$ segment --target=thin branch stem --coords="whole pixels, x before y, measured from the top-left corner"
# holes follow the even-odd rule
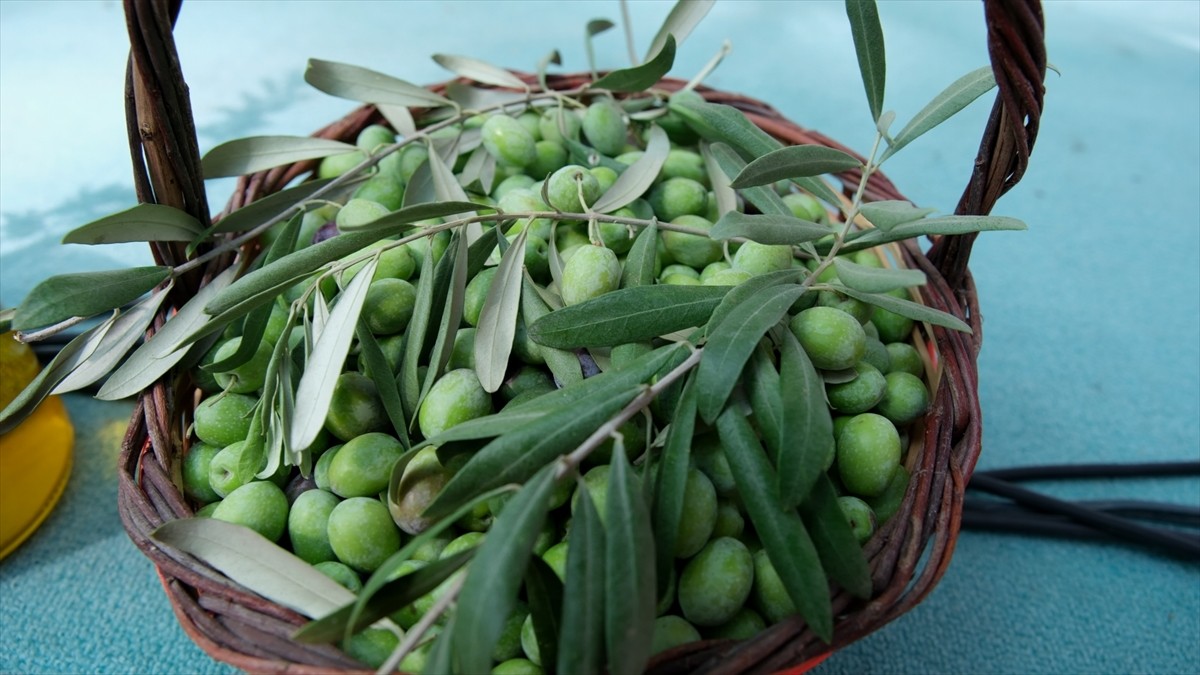
[[[421,618],[418,622],[411,627],[406,634],[404,639],[377,671],[377,675],[384,675],[396,671],[399,664],[419,643],[429,629],[457,598],[465,582],[466,575],[462,574],[455,579],[447,590]]]
[[[30,332],[20,331],[15,334],[14,338],[19,342],[26,344],[43,340],[57,334],[90,318],[83,316],[75,316],[39,330]]]
[[[562,458],[556,470],[555,479],[560,479],[579,466],[590,453],[602,444],[624,424],[645,408],[668,387],[698,364],[704,348],[693,348],[689,357],[652,385],[646,387],[615,416],[595,430],[587,439],[568,455]]]

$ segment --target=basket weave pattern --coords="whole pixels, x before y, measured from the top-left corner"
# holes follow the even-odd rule
[[[699,641],[656,656],[648,667],[655,674],[774,672],[794,667],[867,635],[915,606],[932,590],[948,566],[958,534],[965,488],[980,453],[981,426],[976,359],[983,338],[978,299],[967,265],[974,235],[940,237],[925,254],[913,240],[900,246],[904,265],[924,271],[929,282],[921,290],[923,303],[961,318],[974,329],[970,335],[933,326],[941,375],[932,403],[906,461],[912,477],[902,508],[864,546],[875,584],[871,601],[863,602],[834,587],[835,644],[825,646],[797,617],[774,625],[750,641]],[[308,619],[250,592],[189,555],[156,546],[148,534],[164,522],[193,515],[179,488],[180,462],[187,440],[182,436],[198,399],[186,372],[160,381],[139,397],[120,456],[119,512],[131,540],[152,560],[182,628],[209,656],[247,671],[268,673],[371,672],[332,646],[298,644],[288,637]],[[178,206],[206,222],[208,217],[190,104],[171,35],[180,0],[125,0],[132,49],[126,87],[128,126],[138,200]],[[1038,128],[1046,63],[1040,5],[1036,0],[984,0],[989,49],[999,89],[967,187],[955,213],[984,215],[1023,175]],[[853,152],[819,133],[801,128],[761,101],[701,87],[705,99],[738,107],[759,127],[786,144],[815,143]],[[314,170],[316,162],[302,162],[241,178],[224,214],[272,193]],[[181,279],[152,327],[159,329],[170,312],[233,260],[227,255]],[[362,106],[313,135],[352,143],[362,127],[383,121],[373,106]],[[876,173],[866,187],[866,200],[904,199],[885,176]],[[182,244],[151,244],[157,263],[175,266],[185,259]],[[587,75],[549,77],[548,86],[563,90],[585,83]],[[853,171],[839,176],[846,185],[857,186],[861,174]],[[661,89],[676,89],[684,83],[664,79]]]

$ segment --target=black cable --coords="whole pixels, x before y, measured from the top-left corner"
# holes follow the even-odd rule
[[[1045,495],[1007,482],[992,475],[976,473],[971,480],[970,487],[1010,499],[1015,502],[1047,513],[1065,515],[1077,523],[1089,526],[1135,543],[1163,548],[1184,556],[1200,560],[1200,540],[1177,532],[1146,526],[1123,517]]]
[[[974,472],[973,477],[984,476],[1009,481],[1048,480],[1091,478],[1171,477],[1200,475],[1200,461],[1120,464],[1107,463],[1091,464],[1047,465],[993,469]]]

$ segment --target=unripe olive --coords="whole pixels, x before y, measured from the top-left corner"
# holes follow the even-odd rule
[[[582,121],[582,132],[591,146],[604,155],[613,156],[620,154],[624,149],[628,133],[628,127],[623,112],[614,100],[605,98],[597,101],[589,106]]]
[[[562,143],[564,138],[568,138],[574,140],[578,139],[582,124],[581,118],[572,111],[562,108],[550,108],[543,113],[539,122],[539,127],[542,139]]]
[[[857,319],[843,311],[834,308],[817,306],[804,310],[791,320],[790,327],[815,366],[822,369],[837,370],[850,368],[862,358],[866,348],[866,335]]]
[[[617,289],[620,283],[622,270],[616,255],[609,249],[598,246],[586,245],[578,247],[575,253],[568,259],[563,268],[560,292],[564,303],[568,307],[600,296]]]
[[[458,424],[487,414],[492,411],[491,397],[483,388],[475,372],[468,369],[457,369],[444,374],[432,387],[421,404],[418,414],[418,424],[424,438],[430,438]]]
[[[589,206],[595,202],[601,194],[599,181],[587,168],[577,165],[566,165],[549,176],[546,191],[549,205],[560,211],[571,213],[579,213],[584,211],[584,205],[580,200],[580,192],[581,188],[583,201]]]
[[[754,577],[754,563],[750,552],[742,542],[731,538],[721,538],[709,542],[686,566],[679,580],[678,593],[679,604],[685,618],[697,626],[716,626],[729,621],[743,606],[752,589]]]
[[[899,435],[894,425],[885,417],[872,413],[863,413],[850,419],[837,437],[837,463],[839,476],[847,490],[856,495],[868,497],[881,494],[886,488],[900,462],[901,452]]]
[[[883,399],[886,385],[883,373],[864,360],[854,365],[857,376],[848,382],[826,384],[826,395],[831,408],[841,413],[854,414],[867,412]]]
[[[668,230],[664,230],[661,235],[666,251],[674,261],[699,270],[712,263],[722,259],[723,253],[721,243],[703,235]],[[703,217],[696,215],[681,215],[674,218],[670,223],[708,232],[712,227],[712,223]]]
[[[717,495],[712,483],[700,470],[693,468],[688,470],[683,497],[683,517],[678,526],[674,553],[676,558],[689,558],[698,553],[709,540],[715,526],[717,517]]]
[[[490,154],[502,163],[522,167],[527,166],[537,160],[536,141],[530,132],[518,120],[503,114],[492,114],[483,124],[481,131],[483,145]]]

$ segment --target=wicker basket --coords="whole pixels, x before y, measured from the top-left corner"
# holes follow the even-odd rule
[[[977,294],[967,264],[974,236],[947,236],[935,241],[926,254],[911,240],[900,248],[906,265],[924,271],[929,281],[922,291],[924,303],[968,321],[974,331],[970,335],[934,327],[930,337],[937,350],[940,375],[936,392],[906,461],[913,477],[900,511],[865,544],[875,586],[871,601],[864,602],[834,589],[834,645],[824,645],[797,617],[772,626],[751,641],[700,641],[657,655],[648,666],[652,673],[724,673],[802,671],[839,648],[873,632],[916,605],[932,590],[949,565],[959,529],[964,492],[980,452],[981,428],[976,359],[982,336]],[[332,646],[298,644],[288,637],[306,618],[250,592],[189,555],[156,546],[148,534],[164,522],[193,515],[178,486],[184,429],[196,399],[187,377],[164,378],[139,397],[120,456],[119,511],[130,538],[152,560],[182,628],[209,656],[247,671],[275,673],[370,672]],[[128,127],[139,201],[155,201],[187,210],[205,222],[208,217],[187,90],[180,71],[171,31],[181,0],[125,0],[132,47],[126,92]],[[987,214],[998,198],[1022,177],[1038,129],[1046,64],[1040,3],[1036,0],[984,0],[989,50],[999,88],[969,183],[955,212],[959,214]],[[818,143],[850,151],[831,139],[790,122],[767,104],[737,95],[700,88],[706,99],[735,106],[769,134],[788,144]],[[226,213],[280,189],[316,167],[308,161],[241,178]],[[365,105],[313,135],[352,142],[363,126],[383,121],[375,109]],[[153,325],[155,329],[203,283],[232,262],[225,257],[181,281]],[[866,189],[867,200],[903,198],[885,177],[876,173]],[[151,244],[158,264],[178,264],[185,258],[181,245]],[[564,89],[582,84],[586,75],[550,77],[549,86]],[[860,176],[849,173],[840,178],[856,186]],[[660,85],[669,90],[683,83],[667,80]]]

